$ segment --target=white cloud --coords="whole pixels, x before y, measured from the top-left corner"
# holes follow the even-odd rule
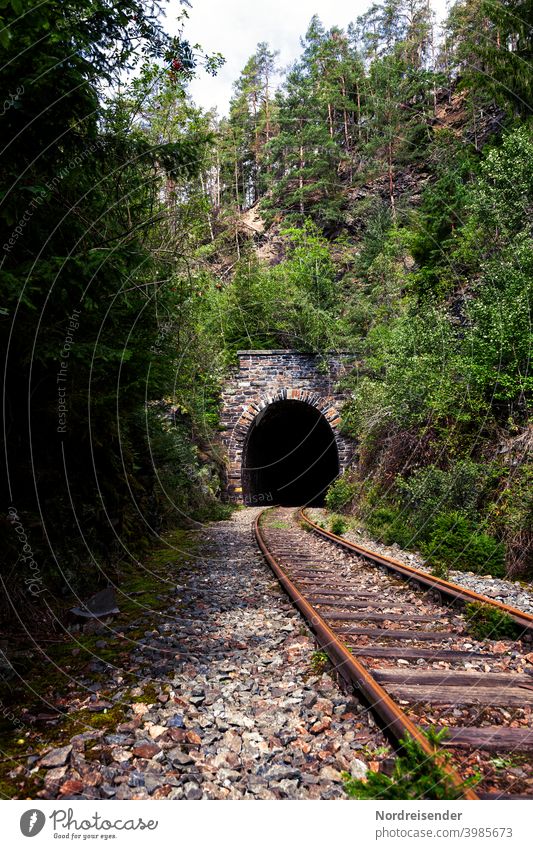
[[[186,27],[186,36],[193,44],[199,42],[207,53],[221,52],[225,57],[226,63],[214,79],[202,71],[191,85],[191,93],[196,103],[205,108],[216,106],[221,114],[225,114],[232,92],[232,85],[248,59],[253,53],[258,42],[267,41],[273,49],[280,50],[279,62],[283,66],[290,64],[300,53],[300,38],[305,32],[312,16],[317,13],[327,28],[336,25],[345,27],[367,9],[371,4],[370,0],[285,0],[270,0],[266,2],[250,0],[191,0],[193,8],[188,10],[189,18]],[[175,18],[181,7],[177,0],[169,0],[167,7],[167,26],[170,31],[175,31]],[[439,18],[443,15],[445,0],[431,0]]]

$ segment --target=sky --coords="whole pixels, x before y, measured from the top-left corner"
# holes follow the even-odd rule
[[[192,44],[199,42],[206,53],[220,52],[225,56],[226,63],[214,78],[201,71],[190,87],[191,94],[196,104],[206,109],[216,106],[220,115],[226,114],[232,93],[232,84],[238,77],[247,60],[253,53],[258,42],[267,41],[273,49],[280,50],[278,61],[281,67],[287,67],[300,54],[300,37],[304,35],[312,15],[317,14],[327,28],[337,25],[343,28],[353,21],[371,5],[371,0],[190,0],[192,7],[188,11],[189,19],[186,24],[185,35]],[[168,31],[175,32],[177,27],[173,24],[179,11],[183,8],[177,0],[168,0],[166,7]],[[444,14],[446,0],[430,0],[437,14],[441,19]]]

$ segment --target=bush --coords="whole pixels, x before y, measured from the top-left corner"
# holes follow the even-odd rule
[[[344,474],[332,483],[328,490],[325,498],[325,502],[328,509],[332,511],[337,511],[341,510],[349,504],[354,499],[357,488],[357,484],[349,481]]]
[[[346,531],[347,527],[347,523],[341,516],[336,516],[331,519],[330,526],[331,532],[337,535],[342,535]]]
[[[367,526],[371,533],[380,539],[384,544],[389,545],[396,544],[403,548],[408,547],[413,544],[416,534],[412,527],[407,523],[400,510],[396,508],[386,506],[375,509],[368,517],[366,521]]]
[[[498,530],[505,543],[506,549],[506,570],[508,578],[521,575],[529,579],[533,572],[533,468],[526,456],[527,432],[524,439],[517,440],[515,449],[510,455],[508,461],[507,479],[504,488],[499,497],[490,507],[490,521]]]
[[[509,615],[504,611],[490,605],[474,602],[466,605],[465,612],[467,619],[468,630],[473,637],[478,640],[489,639],[497,640],[507,638],[511,638],[517,637],[518,627]]]
[[[433,565],[431,570],[431,574],[435,577],[445,580],[449,580],[449,567],[444,563],[440,561],[436,561]]]
[[[488,469],[466,458],[457,462],[451,469],[446,471],[431,465],[419,469],[407,480],[398,480],[399,491],[408,498],[407,508],[416,515],[418,522],[423,523],[444,512],[455,510],[470,514],[474,513],[486,485]]]
[[[503,577],[505,573],[504,562],[504,545],[484,532],[478,531],[468,517],[458,512],[452,512],[440,516],[434,521],[427,539],[421,546],[422,552],[427,559],[427,564],[431,569],[446,564],[457,569],[483,574],[488,573],[496,577]]]

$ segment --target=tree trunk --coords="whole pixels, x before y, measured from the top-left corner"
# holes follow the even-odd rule
[[[299,202],[300,212],[303,216],[304,214],[303,189],[304,184],[303,179],[303,171],[304,161],[303,157],[304,153],[302,144],[300,145],[299,152],[299,181],[300,197]]]
[[[361,141],[361,101],[360,94],[359,83],[357,80],[356,85],[356,90],[357,112],[357,118],[358,136],[358,140]]]
[[[328,117],[329,129],[330,137],[333,138],[334,134],[333,120],[331,103],[328,102]]]
[[[234,170],[235,186],[235,198],[236,208],[239,212],[240,209],[239,196],[239,182],[238,169],[237,154],[235,150]]]
[[[396,222],[396,214],[394,196],[394,182],[393,169],[392,146],[392,142],[393,141],[389,140],[388,147],[388,167],[389,189],[391,212],[394,224]]]
[[[216,207],[218,211],[220,209],[221,201],[220,176],[220,158],[218,144],[216,150]]]
[[[211,241],[214,242],[214,233],[212,225],[211,216],[210,210],[208,208],[206,215],[210,233]],[[202,190],[203,195],[207,198],[208,196],[206,192],[205,183],[204,178],[202,174],[200,174],[200,179]]]

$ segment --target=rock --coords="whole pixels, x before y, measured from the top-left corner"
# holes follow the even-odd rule
[[[304,707],[308,708],[308,709],[312,708],[315,704],[317,700],[317,696],[315,692],[311,691],[311,692],[307,693],[304,698],[302,704],[303,702]]]
[[[322,719],[316,722],[311,726],[310,730],[312,734],[318,734],[328,729],[331,725],[331,718],[326,716]]]
[[[83,779],[87,787],[88,786],[95,787],[100,785],[103,779],[101,773],[97,770],[91,770],[83,774]]]
[[[368,772],[368,768],[366,764],[362,761],[358,759],[353,759],[349,765],[349,771],[352,778],[361,780],[366,778]]]
[[[145,783],[145,774],[139,771],[135,770],[129,774],[128,781],[128,785],[131,787],[144,787]]]
[[[321,769],[319,775],[320,781],[329,781],[338,783],[342,783],[342,777],[340,772],[334,768],[330,766],[326,766]]]
[[[134,756],[146,759],[151,759],[161,751],[158,745],[154,743],[148,742],[142,742],[133,747],[132,752]]]
[[[132,710],[135,715],[140,717],[147,713],[148,713],[149,709],[148,705],[144,703],[136,703],[132,705]]]
[[[186,739],[186,730],[179,728],[171,728],[166,732],[164,739],[167,741],[171,741],[177,743],[183,743]]]
[[[46,785],[51,784],[57,784],[65,775],[67,771],[67,765],[59,767],[51,768],[47,773],[44,780]]]
[[[187,800],[199,800],[203,798],[203,794],[201,789],[199,785],[193,782],[189,782],[184,785],[183,791],[184,795]]]
[[[112,745],[126,745],[131,742],[133,742],[133,738],[126,734],[109,734],[104,737],[105,743]]]
[[[239,734],[229,729],[224,735],[223,740],[223,745],[227,748],[232,752],[239,754],[242,749],[242,740]]]
[[[157,775],[151,773],[147,773],[144,777],[145,788],[150,795],[164,784],[164,779]]]
[[[40,764],[41,767],[50,768],[60,767],[66,764],[72,751],[72,745],[68,745],[63,747],[54,749],[49,752],[41,759]]]
[[[288,766],[280,765],[278,766],[274,766],[264,773],[264,777],[268,783],[279,782],[285,779],[299,779],[301,776],[301,770]]]
[[[242,714],[226,709],[225,716],[226,722],[232,725],[245,728],[249,730],[253,729],[255,724],[252,719]]]
[[[166,732],[167,728],[161,725],[154,725],[148,728],[150,737],[155,740],[162,736]]]
[[[323,698],[319,698],[315,703],[314,708],[316,712],[324,715],[331,716],[333,712],[333,704],[331,700]]]
[[[186,740],[191,744],[196,746],[200,746],[202,742],[201,737],[195,732],[191,730],[186,732]]]
[[[31,766],[36,782],[36,798],[104,799],[340,799],[343,795],[341,771],[348,770],[360,747],[371,744],[375,749],[386,742],[357,699],[347,696],[329,674],[309,675],[309,659],[314,646],[298,614],[273,580],[250,535],[251,520],[257,515],[257,507],[236,512],[231,519],[197,531],[205,550],[190,563],[179,564],[179,599],[176,607],[166,607],[162,600],[157,618],[147,609],[132,626],[124,626],[125,639],[114,667],[101,660],[86,670],[82,686],[95,697],[85,706],[129,704],[128,719],[107,730],[74,737],[70,759],[55,768],[44,788],[37,759]],[[323,544],[340,576],[349,573],[351,559]],[[86,696],[71,688],[59,711],[78,709]],[[176,582],[178,568],[169,560],[169,581]],[[110,641],[109,630],[104,630],[94,639]],[[56,712],[49,721],[61,722],[61,712]],[[137,686],[129,689],[130,676],[136,677]],[[98,620],[87,620],[98,630]]]
[[[120,612],[116,603],[116,596],[115,591],[112,587],[108,587],[92,596],[88,601],[83,603],[81,607],[74,607],[70,612],[74,615],[82,618],[97,619],[116,614]]]
[[[59,795],[63,797],[66,796],[74,796],[79,795],[83,792],[84,786],[83,782],[81,780],[73,779],[67,779],[61,786],[59,791]]]
[[[100,792],[106,798],[111,798],[116,795],[116,788],[109,784],[102,784],[100,788]]]
[[[194,763],[194,759],[186,752],[179,749],[174,749],[167,753],[167,756],[172,763],[177,765],[182,766],[188,765]]]
[[[390,777],[393,775],[395,767],[395,758],[390,757],[383,760],[380,764],[380,772]]]
[[[218,770],[217,776],[221,782],[227,785],[237,782],[241,779],[241,773],[235,770],[223,768]]]
[[[112,750],[112,756],[114,760],[118,763],[124,763],[132,759],[133,755],[132,751],[128,751],[117,747]]]

